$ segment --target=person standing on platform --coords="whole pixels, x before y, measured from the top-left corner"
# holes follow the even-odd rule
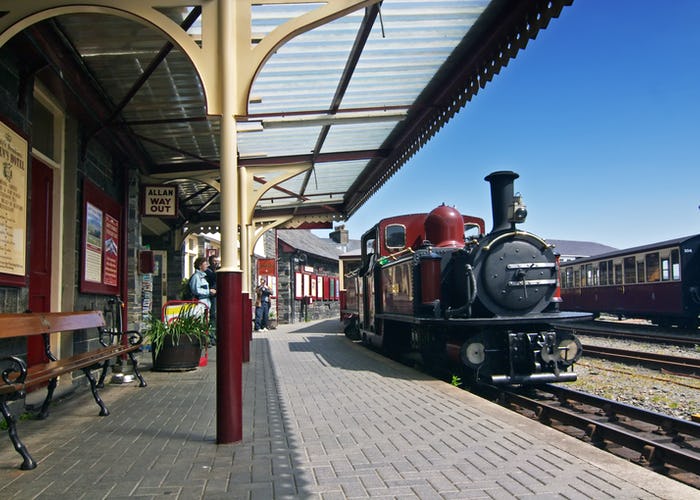
[[[269,314],[270,302],[270,297],[272,292],[268,286],[265,278],[261,277],[257,289],[256,287],[255,320],[255,331],[268,331],[267,326]]]
[[[194,268],[195,270],[189,281],[190,290],[193,298],[206,305],[209,310],[211,310],[211,300],[216,294],[216,289],[210,287],[206,277],[206,271],[209,265],[207,261],[204,257],[197,257],[194,262]]]
[[[205,271],[206,277],[210,290],[216,290],[217,286],[216,281],[216,271],[220,266],[220,262],[218,257],[214,255],[210,255],[208,259],[208,266]],[[210,298],[211,305],[209,310],[210,318],[210,341],[213,346],[216,342],[216,326],[217,304],[217,300],[215,296]]]

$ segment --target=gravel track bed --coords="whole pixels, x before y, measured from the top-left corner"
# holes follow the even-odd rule
[[[586,357],[584,351],[584,356],[574,367],[579,376],[577,381],[565,385],[571,388],[687,420],[696,414],[700,417],[700,378],[669,374],[641,367]],[[700,350],[681,347],[642,343],[623,340],[580,336],[582,344],[595,345],[700,358]]]

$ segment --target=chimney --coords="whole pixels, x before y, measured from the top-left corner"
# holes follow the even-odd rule
[[[493,220],[493,227],[492,232],[507,230],[515,227],[509,220],[509,205],[513,203],[514,187],[514,180],[520,176],[516,173],[511,171],[500,171],[492,173],[485,178],[491,185],[491,196]]]
[[[334,228],[334,231],[329,234],[329,238],[335,242],[339,244],[346,245],[349,239],[349,234],[348,230],[346,230],[344,225],[339,225]]]

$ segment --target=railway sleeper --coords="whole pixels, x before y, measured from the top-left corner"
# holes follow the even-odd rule
[[[658,449],[658,447],[651,444],[648,444],[644,446],[637,463],[645,466],[659,473],[667,474],[669,469],[663,457],[663,451]]]
[[[602,448],[606,448],[606,443],[604,438],[605,432],[602,428],[597,425],[593,423],[589,423],[585,429],[585,433],[589,440],[591,444],[597,447]]]

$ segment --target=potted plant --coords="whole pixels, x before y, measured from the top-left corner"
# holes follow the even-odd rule
[[[165,321],[152,316],[144,333],[146,341],[151,344],[153,360],[153,371],[183,371],[196,369],[199,365],[202,349],[207,346],[209,326],[207,313],[198,307],[198,303],[184,303],[176,315]]]

